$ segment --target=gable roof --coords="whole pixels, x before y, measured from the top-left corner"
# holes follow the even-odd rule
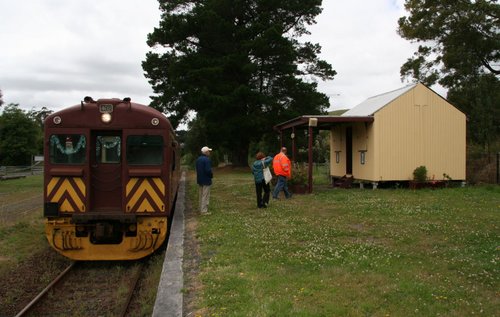
[[[344,113],[340,116],[372,116],[376,112],[394,100],[415,87],[418,83],[413,84],[409,85],[402,88],[371,97]]]

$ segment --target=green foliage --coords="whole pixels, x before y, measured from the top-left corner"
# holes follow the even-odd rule
[[[28,112],[27,111],[27,116],[36,123],[39,128],[43,131],[44,127],[44,122],[47,117],[54,112],[43,106],[40,110],[32,109]]]
[[[162,46],[166,49],[164,53],[149,52],[142,65],[156,94],[153,98],[152,106],[169,115],[175,127],[194,112],[201,122],[197,125],[201,132],[196,134],[202,139],[194,139],[195,148],[203,142],[219,149],[227,149],[231,151],[233,162],[246,164],[250,142],[259,142],[264,134],[273,134],[272,125],[306,113],[320,114],[330,105],[327,96],[317,91],[317,83],[303,80],[306,75],[331,80],[336,73],[329,64],[319,59],[320,45],[298,42],[300,36],[308,33],[305,27],[314,23],[314,19],[321,11],[321,0],[305,1],[293,0],[263,1],[240,0],[236,1],[222,0],[203,1],[183,0],[177,1],[160,1],[160,8],[163,12],[160,26],[147,36],[150,47]]]
[[[256,159],[255,155],[259,152],[263,152],[265,156],[269,156],[274,157],[277,153],[278,149],[275,149],[274,143],[272,142],[267,142],[266,140],[262,140],[258,142],[252,142],[249,147],[249,152],[248,165],[251,166]],[[271,143],[273,146],[269,145]]]
[[[468,137],[471,142],[482,145],[487,153],[492,153],[494,144],[500,137],[500,81],[492,74],[469,78],[458,87],[451,88],[448,93],[448,100],[468,115]]]
[[[498,31],[500,27],[500,5],[495,1],[482,0],[478,1],[454,1],[406,0],[405,7],[409,15],[399,19],[399,34],[404,38],[409,40],[423,43],[415,54],[401,69],[402,75],[413,77],[429,85],[434,84],[438,78],[444,87],[452,87],[459,84],[461,80],[480,73],[489,73],[500,74],[498,63],[500,59],[500,35]]]
[[[19,108],[18,104],[9,104],[3,109],[3,113],[0,117],[0,164],[5,165],[30,165],[32,155],[39,154],[39,146],[42,132],[26,112]]]
[[[470,141],[476,142],[488,148],[493,140],[500,137],[500,117],[499,113],[500,95],[500,82],[498,78],[500,74],[500,6],[497,1],[488,0],[474,1],[456,1],[406,0],[405,7],[409,15],[399,19],[399,33],[403,38],[422,44],[414,54],[401,68],[401,76],[413,78],[429,86],[438,82],[445,87],[450,89],[448,93],[448,99],[468,116],[469,120]]]
[[[319,133],[314,136],[313,149],[313,161],[317,163],[324,163],[329,161],[330,157],[330,131],[319,131]]]
[[[418,182],[425,182],[427,179],[427,170],[425,166],[418,166],[413,172],[413,179]]]
[[[292,166],[292,176],[290,180],[289,179],[289,184],[294,185],[302,185],[307,183],[308,175],[308,171],[305,164],[298,163],[294,162]]]

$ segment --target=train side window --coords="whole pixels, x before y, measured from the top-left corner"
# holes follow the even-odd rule
[[[60,134],[56,135],[51,135],[50,140],[50,145],[49,149],[50,157],[50,162],[53,164],[81,164],[85,163],[86,159],[86,138],[84,135],[76,134]]]
[[[161,165],[163,162],[163,137],[159,135],[132,135],[127,137],[127,152],[126,150],[127,163],[130,165]]]
[[[96,141],[96,158],[99,163],[121,163],[121,138],[118,136],[97,136]]]

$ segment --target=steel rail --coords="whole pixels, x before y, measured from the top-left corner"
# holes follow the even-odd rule
[[[137,284],[143,271],[144,263],[145,262],[141,261],[140,264],[137,269],[135,277],[130,286],[130,289],[125,303],[122,311],[120,315],[118,316],[125,317],[132,299],[133,294],[137,286]]]
[[[74,262],[71,262],[69,266],[61,273],[43,290],[27,305],[14,317],[20,317],[27,313],[31,307],[35,305],[52,287],[57,284],[62,277],[68,272],[72,269],[77,262],[73,261]]]

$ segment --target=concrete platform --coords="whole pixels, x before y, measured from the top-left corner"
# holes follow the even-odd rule
[[[155,317],[169,317],[174,316],[182,317],[183,307],[183,296],[182,292],[183,284],[183,271],[182,267],[183,261],[184,229],[185,193],[185,173],[183,172],[181,177],[174,215],[172,222],[171,230],[162,271],[159,284],[152,316]]]

